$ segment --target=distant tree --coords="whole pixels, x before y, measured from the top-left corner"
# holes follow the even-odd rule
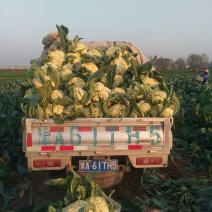
[[[187,59],[187,64],[189,64],[190,68],[194,69],[201,68],[205,68],[207,66],[208,62],[208,56],[205,54],[202,55],[198,54],[193,54],[193,53],[189,55]]]
[[[160,70],[164,70],[168,69],[169,70],[173,69],[174,64],[173,60],[168,58],[163,58],[161,57],[159,58],[154,61],[154,65],[156,69]]]
[[[175,61],[175,65],[176,69],[183,69],[185,67],[186,63],[185,59],[184,59],[180,57]]]
[[[212,68],[212,62],[211,60],[208,64],[208,68]]]
[[[202,55],[204,67],[207,67],[209,63],[209,58],[205,53],[203,54]]]

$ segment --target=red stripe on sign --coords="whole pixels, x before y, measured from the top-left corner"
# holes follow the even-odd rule
[[[105,127],[106,131],[119,131],[119,127],[117,126],[107,126]]]
[[[128,149],[131,150],[141,150],[142,149],[142,145],[128,145]]]
[[[51,127],[50,128],[50,132],[64,132],[64,127],[60,127],[55,126]]]
[[[133,131],[146,131],[146,127],[144,126],[133,126]]]
[[[74,146],[60,146],[60,151],[70,151],[74,150]]]
[[[41,146],[41,151],[56,151],[56,146]]]
[[[27,133],[27,147],[31,147],[32,145],[32,133]]]
[[[78,127],[78,132],[88,132],[92,131],[92,127]]]

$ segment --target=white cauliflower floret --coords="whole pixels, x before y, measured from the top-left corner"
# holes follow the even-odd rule
[[[53,116],[53,105],[52,104],[48,104],[48,105],[45,110],[45,116],[48,118],[52,116]]]
[[[112,90],[112,94],[116,94],[125,93],[125,90],[121,88],[117,87],[116,87]]]
[[[108,99],[109,95],[110,97],[111,91],[111,90],[106,87],[105,86],[104,90],[103,90],[98,93],[99,97],[101,100],[105,100]]]
[[[147,116],[146,115],[151,109],[151,105],[148,103],[144,101],[141,101],[138,103],[137,104],[141,111],[143,116]]]
[[[83,200],[79,200],[75,201],[74,203],[72,203],[68,206],[64,208],[62,208],[61,212],[79,212],[80,209],[84,207],[88,204],[88,202]]]
[[[67,54],[68,60],[71,64],[74,64],[78,62],[81,62],[81,58],[79,53],[77,51],[76,53],[72,52]]]
[[[27,89],[23,98],[27,98],[31,96],[32,94],[32,88],[28,89]]]
[[[81,54],[85,54],[86,53],[88,49],[87,48],[84,44],[80,43],[77,43],[76,50],[78,52]]]
[[[55,114],[59,115],[63,114],[64,110],[64,107],[61,105],[55,105],[53,108],[53,114]]]
[[[104,90],[105,87],[104,84],[100,83],[102,82],[97,82],[95,85],[95,90],[99,92],[103,90]]]
[[[73,84],[77,87],[84,88],[85,86],[85,81],[84,83],[83,79],[77,77],[73,77],[68,83],[69,85]]]
[[[161,115],[161,116],[166,118],[171,117],[174,115],[174,110],[171,108],[166,108]]]
[[[167,96],[166,92],[162,91],[163,90],[159,90],[155,92],[154,91],[152,98],[152,103],[155,104],[159,104],[164,102],[164,101],[167,97]]]
[[[50,59],[50,62],[54,63],[56,66],[61,67],[63,63],[64,63],[66,59],[66,55],[63,51],[57,50],[50,52],[48,55]]]
[[[64,92],[60,90],[53,90],[52,94],[51,95],[51,99],[52,101],[56,101],[63,98],[64,96]]]
[[[77,100],[79,101],[83,100],[82,99],[86,93],[86,91],[79,87],[77,87],[75,88],[76,96]]]
[[[117,74],[116,73],[115,78],[114,85],[117,86],[121,85],[120,84],[124,82],[124,80],[122,76]]]
[[[124,74],[127,70],[128,69],[128,65],[127,64],[123,58],[116,58],[109,64],[114,65],[116,65],[116,73],[121,75],[125,75]]]
[[[37,89],[43,86],[43,84],[40,79],[39,77],[34,77],[32,80],[33,84],[35,85]]]
[[[126,111],[126,106],[122,104],[118,103],[116,104],[115,104],[109,108],[109,112],[110,116],[115,118],[120,117],[121,117],[123,112]]]
[[[95,93],[92,98],[93,101],[105,100],[108,99],[108,98],[111,94],[111,90],[103,85],[101,82],[97,82],[95,85]]]
[[[96,212],[109,212],[109,208],[107,203],[105,199],[103,197],[99,196],[92,196],[87,199],[85,200],[95,205],[96,207]]]
[[[154,78],[153,78],[146,77],[142,79],[143,84],[146,84],[151,86],[155,86],[159,85],[159,82]]]
[[[61,71],[60,74],[62,80],[67,80],[71,75],[73,73],[72,70],[68,69],[65,69]]]
[[[92,99],[92,101],[98,102],[100,99],[97,91],[93,96]]]
[[[91,72],[92,73],[96,72],[97,70],[98,72],[98,67],[93,63],[91,62],[87,62],[89,63],[84,63],[83,62],[82,67],[86,68],[86,70]]]

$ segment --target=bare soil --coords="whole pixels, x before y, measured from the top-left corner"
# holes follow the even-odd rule
[[[58,170],[56,171],[34,171],[24,177],[16,176],[18,175],[11,174],[9,182],[11,182],[4,185],[5,189],[5,194],[11,188],[15,188],[19,189],[19,197],[8,200],[12,209],[8,210],[0,206],[0,211],[11,211],[12,210],[18,212],[24,212],[24,210],[17,210],[17,209],[31,205],[35,205],[41,203],[45,201],[52,201],[54,202],[63,199],[66,191],[49,185],[44,185],[45,181],[62,177],[63,179],[66,175],[66,170]],[[131,201],[135,196],[142,197],[142,193],[144,192],[140,183],[140,179],[143,173],[143,169],[138,169],[132,168],[131,172],[126,172],[121,183],[111,188],[103,189],[107,195],[115,188],[115,191],[112,197],[115,201],[124,200]],[[179,160],[176,159],[176,167],[170,160],[168,167],[159,169],[160,171],[167,176],[167,179],[170,178],[174,179],[181,178],[208,176],[208,171],[203,172],[191,173],[185,170],[182,166],[189,161],[183,159]],[[25,211],[28,212],[32,211],[32,208],[28,207]],[[24,187],[27,183],[31,183],[31,187]]]

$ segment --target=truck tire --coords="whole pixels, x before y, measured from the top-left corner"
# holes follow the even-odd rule
[[[122,181],[124,173],[124,171],[120,170],[119,171],[109,172],[99,172],[95,175],[94,176],[94,182],[97,183],[100,188],[108,188],[116,185]],[[77,172],[83,179],[84,181],[84,179],[89,172]]]

